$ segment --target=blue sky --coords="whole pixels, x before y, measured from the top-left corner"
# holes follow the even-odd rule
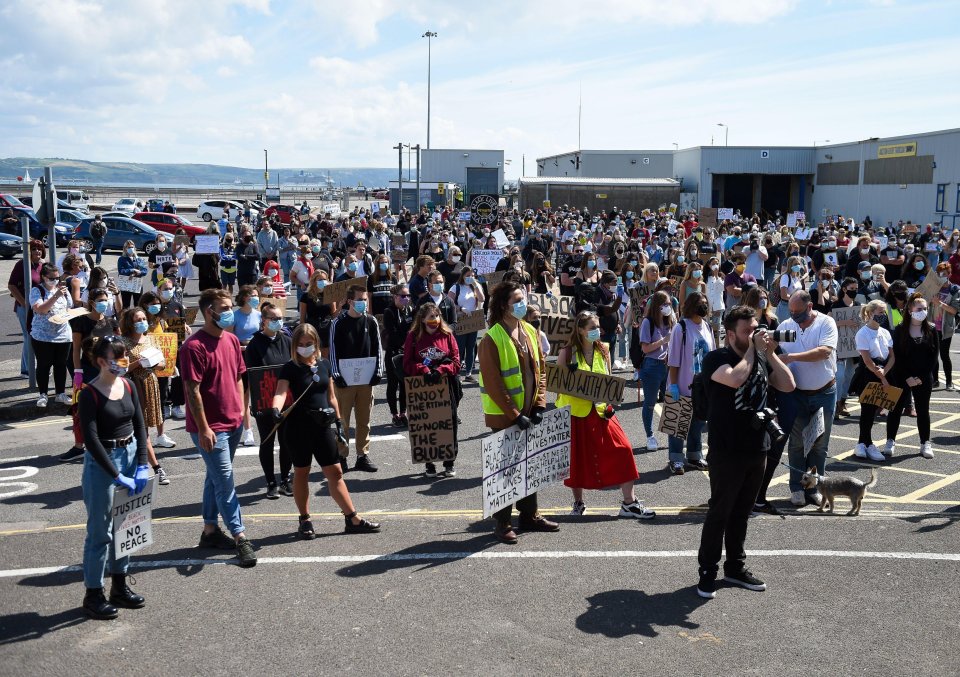
[[[582,90],[582,148],[673,148],[724,142],[720,121],[729,125],[730,145],[791,145],[913,133],[960,126],[958,85],[960,3],[877,0],[688,0],[678,3],[647,0],[541,0],[471,3],[424,1],[137,0],[133,3],[98,0],[7,0],[0,8],[5,38],[0,44],[0,155],[69,157],[102,161],[215,163],[258,168],[268,147],[272,167],[394,166],[396,141],[426,144],[427,29],[440,33],[433,41],[431,146],[438,148],[503,148],[511,162],[506,176],[520,176],[524,154],[528,174],[535,173],[535,158],[577,148],[578,91]]]

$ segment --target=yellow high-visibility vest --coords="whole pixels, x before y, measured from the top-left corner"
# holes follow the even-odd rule
[[[606,408],[606,403],[593,403],[586,399],[564,394],[558,394],[556,402],[557,409],[570,404],[571,416],[582,418],[589,416],[590,406],[594,405],[598,414],[603,416]],[[601,350],[594,348],[592,365],[587,365],[584,357],[580,351],[576,350],[578,368],[596,373],[607,374],[606,360]]]
[[[519,356],[512,340],[501,324],[497,323],[487,333],[497,346],[500,366],[500,373],[507,391],[518,410],[522,411],[525,396]],[[484,414],[501,415],[505,413],[499,407],[487,394],[484,385],[482,370],[479,381],[482,406]],[[521,326],[527,334],[533,349],[533,360],[538,363],[540,358],[539,340],[535,329],[525,321],[520,321]]]

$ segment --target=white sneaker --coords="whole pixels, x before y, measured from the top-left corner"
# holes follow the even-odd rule
[[[639,381],[640,379],[640,374],[639,370],[634,370],[633,375],[633,380],[635,381]]]
[[[815,504],[819,506],[822,502],[823,498],[821,492],[816,492],[809,496],[810,500]]]
[[[866,453],[868,458],[873,461],[881,461],[885,460],[884,455],[879,451],[875,445],[871,444],[866,449]]]
[[[179,405],[172,407],[172,418],[175,420],[183,420],[186,418],[185,407],[182,405]]]
[[[859,458],[868,458],[866,447],[866,445],[862,443],[858,443],[855,448],[854,455]]]
[[[577,501],[579,502],[574,502],[572,509],[569,514],[572,516],[582,516],[585,512],[585,503]]]
[[[247,447],[256,446],[256,445],[252,429],[246,429],[243,433],[241,441],[241,446]]]
[[[647,439],[647,451],[656,451],[659,447],[658,442],[655,436],[649,436]]]
[[[615,360],[613,366],[615,370],[619,370],[623,369],[623,362],[620,360]]]
[[[806,506],[806,497],[804,491],[799,490],[791,493],[791,502],[794,506],[801,507]]]
[[[922,457],[926,459],[933,459],[934,455],[931,442],[928,441],[921,444],[920,452]]]
[[[55,400],[58,404],[69,405],[72,403],[71,396],[64,392],[65,393],[60,393],[56,395]]]
[[[36,402],[36,406],[39,408],[46,408],[48,403],[48,396],[44,394],[39,397]]]
[[[646,508],[642,502],[635,500],[630,503],[621,503],[620,511],[618,515],[620,517],[640,519],[652,519],[657,515],[653,510]]]
[[[894,439],[887,439],[884,450],[882,452],[884,456],[888,457],[892,457],[895,451],[896,444]]]
[[[163,448],[172,448],[176,447],[176,442],[171,438],[165,434],[158,434],[153,441],[153,446]]]

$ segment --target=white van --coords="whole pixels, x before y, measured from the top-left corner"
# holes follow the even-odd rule
[[[57,190],[57,198],[65,202],[73,209],[78,209],[82,211],[88,211],[89,207],[89,198],[82,190],[68,189]]]

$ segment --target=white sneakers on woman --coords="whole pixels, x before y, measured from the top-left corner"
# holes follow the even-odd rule
[[[922,457],[926,459],[931,459],[935,456],[932,449],[932,445],[930,441],[926,441],[921,444],[920,451]]]

